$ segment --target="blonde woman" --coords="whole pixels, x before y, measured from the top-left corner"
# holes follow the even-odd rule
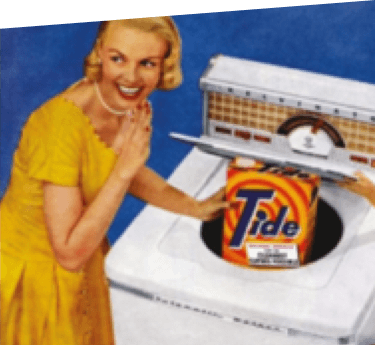
[[[154,89],[170,90],[181,83],[179,34],[172,20],[168,17],[113,21],[101,23],[93,50],[85,60],[85,78],[45,103],[30,116],[24,128],[14,158],[10,183],[1,203],[1,344],[96,345],[113,344],[111,316],[107,282],[103,271],[103,260],[108,249],[106,233],[125,195],[129,193],[157,206],[171,211],[205,220],[216,218],[227,205],[221,191],[205,201],[198,201],[167,184],[163,179],[145,165],[150,152],[151,122],[151,106],[146,99]]]

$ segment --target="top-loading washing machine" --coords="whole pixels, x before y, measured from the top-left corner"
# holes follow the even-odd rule
[[[337,186],[334,180],[352,177],[355,170],[363,170],[375,182],[375,85],[220,55],[211,59],[199,82],[203,93],[203,135],[197,138],[171,132],[172,138],[195,145],[169,178],[171,184],[197,198],[206,198],[226,183],[226,172],[229,160],[236,155],[259,159],[281,166],[289,166],[317,173],[322,177],[315,238],[310,262],[297,268],[277,270],[259,270],[237,266],[222,259],[220,251],[222,219],[207,223],[161,210],[149,205],[139,214],[113,247],[106,261],[106,269],[111,285],[111,296],[117,344],[267,344],[306,345],[352,344],[370,345],[375,343],[375,209],[364,199]]]

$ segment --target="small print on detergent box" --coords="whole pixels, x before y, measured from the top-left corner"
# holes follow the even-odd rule
[[[222,245],[223,258],[235,264],[253,268],[271,267],[275,268],[282,267],[294,268],[308,263],[314,237],[320,180],[318,175],[305,172],[294,168],[280,167],[249,159],[238,157],[229,164],[227,172],[226,199],[231,202],[231,207],[225,211]]]

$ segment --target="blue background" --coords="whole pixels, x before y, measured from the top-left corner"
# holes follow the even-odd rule
[[[372,1],[245,11],[173,16],[179,28],[182,41],[182,64],[184,79],[182,86],[176,90],[167,92],[157,91],[151,96],[154,110],[152,152],[148,165],[167,178],[189,150],[189,146],[174,141],[168,137],[168,132],[175,131],[197,136],[201,133],[202,113],[201,93],[198,86],[200,77],[212,55],[219,53],[358,80],[375,84],[375,3]],[[98,26],[97,22],[49,26],[7,29],[1,31],[1,196],[5,190],[8,182],[13,153],[16,148],[21,129],[29,114],[42,103],[82,77],[82,61],[92,47]],[[110,241],[114,242],[144,205],[140,200],[127,196],[109,232]]]

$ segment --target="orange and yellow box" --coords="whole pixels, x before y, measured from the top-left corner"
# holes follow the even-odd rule
[[[320,177],[294,168],[280,167],[249,159],[238,157],[230,163],[227,172],[226,199],[233,205],[225,211],[222,245],[222,255],[224,259],[236,264],[249,267],[258,266],[288,267],[287,258],[290,254],[282,253],[284,248],[287,253],[290,248],[294,248],[297,264],[292,266],[304,265],[308,262],[314,237],[320,181]],[[268,260],[254,260],[249,253],[251,248],[255,250],[260,247],[260,257]],[[271,258],[272,264],[267,263]],[[279,261],[284,254],[284,259]]]

